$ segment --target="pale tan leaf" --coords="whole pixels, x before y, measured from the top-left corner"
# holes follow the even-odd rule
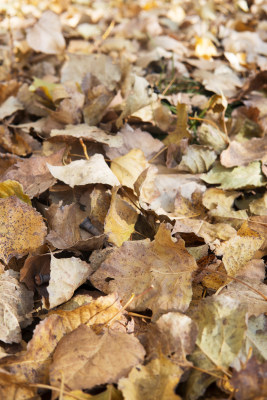
[[[6,343],[11,343],[13,342],[18,343],[22,340],[21,333],[21,327],[25,327],[32,322],[31,314],[33,307],[33,292],[27,290],[24,284],[18,282],[18,273],[12,270],[8,270],[0,275],[0,318],[1,322],[0,327],[0,340]]]
[[[57,259],[51,254],[50,273],[50,278],[49,283],[47,289],[49,296],[49,308],[53,308],[69,300],[72,296],[75,290],[85,282],[89,277],[92,271],[89,264],[79,259],[74,257]]]
[[[119,380],[119,388],[122,392],[125,400],[161,400],[165,399],[172,400],[181,400],[181,397],[175,394],[175,388],[179,381],[183,371],[179,366],[175,364],[166,357],[161,354],[160,358],[156,358],[145,365],[139,365],[133,368],[127,378],[123,378]]]
[[[51,174],[56,178],[71,186],[72,187],[80,185],[84,185],[88,184],[99,183],[106,184],[111,186],[115,186],[121,184],[117,178],[110,169],[106,163],[102,154],[95,154],[88,160],[80,160],[74,161],[67,165],[61,167],[53,166],[47,163],[47,166]]]
[[[91,328],[85,325],[82,325],[63,338],[58,345],[53,356],[53,361],[50,370],[50,383],[54,386],[60,387],[62,376],[62,371],[70,389],[89,389],[98,385],[117,382],[120,378],[127,375],[132,367],[144,360],[145,351],[142,346],[135,337],[125,333],[110,330],[100,334],[96,334]]]
[[[61,32],[61,27],[60,20],[57,14],[53,13],[53,12],[49,10],[44,12],[38,22],[31,28],[27,34],[27,41],[29,46],[36,51],[48,54],[59,54],[64,50],[65,46],[65,41],[63,36]]]
[[[191,283],[193,271],[197,268],[195,260],[185,249],[183,240],[173,241],[170,232],[164,224],[161,224],[153,242],[146,240],[129,242],[125,242],[119,249],[115,249],[106,259],[90,279],[94,286],[106,293],[117,291],[124,302],[128,300],[130,294],[134,293],[141,296],[135,298],[129,306],[129,309],[143,311],[149,308],[153,311],[153,320],[168,311],[185,311],[188,307],[191,300],[192,292]]]

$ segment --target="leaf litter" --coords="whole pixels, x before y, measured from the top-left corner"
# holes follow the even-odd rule
[[[114,400],[169,399],[264,399],[267,392],[267,334],[266,329],[267,295],[265,270],[266,254],[266,109],[266,72],[267,66],[266,7],[263,1],[153,1],[44,1],[40,4],[30,0],[1,2],[0,95],[0,319],[0,398],[16,400],[33,399],[110,399]]]

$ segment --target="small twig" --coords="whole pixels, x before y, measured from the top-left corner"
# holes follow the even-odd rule
[[[109,36],[115,25],[115,21],[113,19],[110,24],[102,36],[102,40],[108,39],[106,38]]]
[[[89,160],[89,157],[87,151],[86,145],[84,143],[82,138],[79,138],[79,141],[83,149],[84,154],[86,159]]]
[[[149,160],[147,161],[150,163],[155,160],[158,156],[166,150],[167,150],[168,146],[165,146],[157,153]]]
[[[42,384],[29,384],[30,387],[42,388],[44,389],[53,390],[59,392],[61,392],[61,389],[57,388],[58,387]],[[70,397],[74,398],[76,400],[83,400],[83,398],[72,394],[71,393],[64,390],[62,390],[63,394],[68,395]]]
[[[178,75],[175,75],[164,90],[162,94],[163,95],[165,95],[170,87],[173,83],[175,80],[177,76]]]

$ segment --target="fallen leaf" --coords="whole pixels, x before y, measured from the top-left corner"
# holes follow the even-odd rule
[[[51,174],[56,178],[62,181],[72,187],[79,185],[84,185],[88,184],[99,183],[106,184],[111,186],[115,186],[121,184],[117,178],[110,169],[106,163],[102,154],[96,154],[88,160],[80,160],[74,161],[67,165],[61,167],[53,166],[48,163],[47,162],[47,166]]]
[[[50,312],[49,316],[43,321],[38,324],[34,331],[33,337],[28,344],[26,352],[0,360],[0,365],[13,374],[23,376],[27,381],[32,383],[39,382],[48,383],[49,369],[51,362],[51,357],[57,345],[63,336],[74,330],[82,324],[89,326],[108,323],[112,319],[120,321],[122,317],[120,311],[122,307],[116,294],[102,297],[95,300],[91,299],[89,303],[70,311],[55,310]]]
[[[48,162],[53,165],[61,165],[63,156],[64,150],[61,150],[47,157],[40,156],[36,157],[32,157],[28,159],[20,160],[15,164],[9,168],[4,173],[1,178],[2,181],[10,179],[15,180],[22,184],[25,195],[26,194],[31,198],[38,195],[43,192],[56,183],[56,179],[51,175],[47,167],[46,163]]]
[[[141,149],[131,149],[130,152],[123,156],[113,159],[111,163],[111,170],[118,179],[121,185],[127,186],[133,189],[134,188],[134,184],[138,177],[149,165]]]
[[[5,369],[0,369],[0,398],[7,400],[26,400],[28,399],[41,400],[40,396],[37,395],[37,388],[29,387],[28,382],[24,379],[16,375],[11,374],[4,370]]]
[[[170,232],[165,225],[161,224],[159,229],[155,237],[155,241],[151,242],[148,240],[126,242],[119,248],[114,250],[101,265],[95,273],[91,276],[90,280],[95,287],[107,293],[118,291],[123,302],[127,301],[131,293],[135,293],[135,297],[129,307],[132,310],[143,311],[149,308],[152,310],[154,320],[162,314],[171,311],[185,311],[188,307],[192,297],[191,281],[193,271],[197,269],[197,265],[194,259],[185,249],[183,240],[173,241]]]
[[[213,56],[218,56],[216,48],[212,42],[208,37],[196,37],[195,48],[195,53],[197,57],[203,57],[203,58],[208,60],[212,59]]]
[[[1,317],[0,336],[0,340],[6,343],[20,343],[22,338],[21,333],[21,328],[25,327],[31,324],[32,320],[31,313],[33,309],[33,292],[29,291],[23,284],[18,282],[18,273],[12,270],[8,270],[0,274],[0,313]]]
[[[23,193],[23,188],[21,184],[19,182],[11,180],[7,180],[5,181],[0,183],[0,198],[6,198],[11,196],[15,196],[17,197],[24,202],[29,205],[31,205],[31,201],[29,197]]]
[[[165,356],[161,355],[160,358],[156,358],[145,365],[139,365],[134,367],[127,378],[120,378],[118,387],[122,392],[125,400],[159,400],[163,399],[174,400],[178,400],[182,398],[175,394],[175,389],[183,372],[181,368],[173,363]]]
[[[7,98],[4,103],[1,104],[0,109],[0,120],[2,120],[7,117],[19,110],[23,110],[23,105],[16,97],[12,96],[11,96]]]
[[[42,217],[34,208],[26,204],[15,196],[12,196],[4,199],[0,199],[0,211],[1,219],[0,232],[2,236],[0,246],[0,258],[6,263],[8,263],[12,257],[20,258],[30,252],[33,252],[39,248],[44,242],[46,231],[46,227]]]
[[[57,14],[49,10],[44,12],[38,22],[28,31],[27,36],[27,41],[29,46],[36,51],[48,54],[60,54],[64,50],[65,46],[65,41],[63,36],[61,32],[61,27],[60,20]]]
[[[193,312],[192,320],[197,324],[198,330],[198,337],[196,342],[197,346],[217,367],[224,368],[228,368],[231,363],[237,355],[242,346],[246,329],[245,317],[246,307],[236,299],[231,298],[229,295],[218,295],[220,296],[206,298],[199,303],[199,307]]]
[[[85,282],[89,277],[92,271],[89,264],[79,259],[74,257],[57,259],[51,253],[50,274],[50,278],[49,283],[47,287],[47,291],[49,296],[49,308],[53,308],[69,300],[73,295],[75,290]]]
[[[264,399],[267,395],[267,380],[266,376],[267,372],[267,362],[260,364],[256,359],[256,357],[252,357],[247,361],[246,365],[242,367],[241,371],[234,371],[230,382],[236,390],[235,395],[236,400],[247,400]]]
[[[209,149],[208,147],[196,145],[191,145],[186,149],[186,153],[182,157],[182,159],[178,167],[178,170],[197,174],[198,173],[203,173],[208,171],[214,162],[216,160],[217,156],[214,150]]]
[[[254,138],[249,141],[242,143],[236,141],[232,141],[227,149],[222,152],[220,158],[222,166],[229,168],[237,166],[243,166],[250,163],[254,161],[261,160],[266,153],[267,139],[267,135],[263,138]]]
[[[220,154],[227,146],[229,140],[226,134],[218,129],[212,124],[202,123],[200,127],[198,129],[197,134],[200,144],[203,145],[209,146],[218,154]]]
[[[174,131],[170,132],[168,136],[164,139],[164,144],[167,146],[173,143],[179,144],[182,139],[185,138],[190,138],[191,134],[189,133],[187,123],[188,117],[187,113],[188,113],[186,104],[182,104],[178,102],[176,108],[176,112],[177,118],[176,127]]]
[[[53,361],[50,370],[50,382],[53,386],[60,387],[62,376],[62,372],[68,384],[71,389],[89,389],[97,385],[114,382],[118,382],[121,377],[126,376],[132,367],[143,360],[145,352],[142,346],[135,337],[125,333],[110,330],[98,335],[89,327],[81,324],[78,328],[67,335],[60,341],[53,356]],[[88,369],[90,369],[90,373],[88,375]]]
[[[106,144],[111,147],[118,147],[122,145],[123,141],[121,137],[117,135],[115,136],[109,135],[103,130],[95,126],[89,126],[86,124],[80,124],[78,125],[67,125],[64,129],[60,130],[56,129],[52,129],[50,135],[51,137],[64,138],[81,138],[84,140],[93,141]]]
[[[136,210],[127,202],[120,197],[118,193],[118,188],[113,188],[111,200],[110,207],[107,214],[104,227],[104,232],[108,237],[109,241],[119,247],[126,241],[129,239],[135,228],[135,224],[138,218],[138,214]]]
[[[220,184],[219,188],[226,189],[246,189],[265,186],[266,180],[261,171],[261,166],[260,162],[256,161],[246,166],[242,166],[229,169],[224,167],[219,164],[215,165],[207,174],[202,174],[201,179],[210,184]]]

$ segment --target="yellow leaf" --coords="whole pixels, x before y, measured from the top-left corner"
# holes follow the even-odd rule
[[[27,204],[31,205],[31,201],[29,197],[25,194],[24,194],[22,185],[18,182],[14,180],[7,180],[5,181],[0,183],[0,198],[6,198],[14,195]]]
[[[217,51],[216,48],[210,39],[206,37],[196,37],[195,49],[195,53],[197,57],[201,57],[205,59],[210,60],[212,57],[217,55]]]

